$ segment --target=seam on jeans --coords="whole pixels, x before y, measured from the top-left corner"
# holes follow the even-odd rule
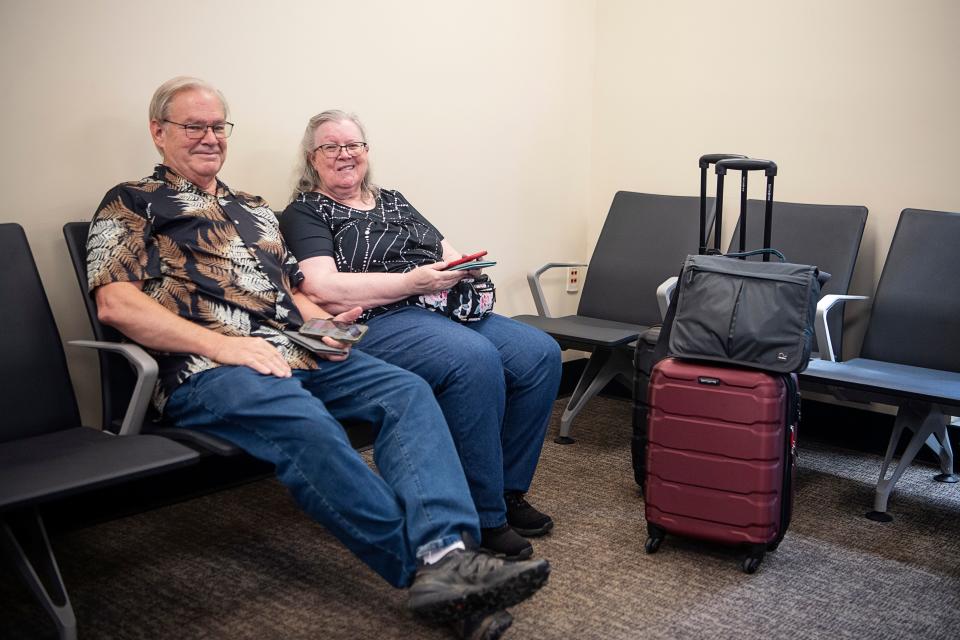
[[[316,495],[327,512],[333,515],[337,521],[341,522],[345,530],[354,532],[355,537],[395,558],[402,567],[404,563],[404,559],[396,555],[393,551],[373,542],[359,530],[344,519],[337,510],[330,505],[323,494],[315,486],[297,463],[279,446],[256,429],[238,422],[227,419],[212,408],[200,397],[199,391],[194,384],[190,390],[191,398],[196,401],[210,414],[223,423],[233,426],[251,433],[276,450],[288,461],[290,465],[304,481],[306,486]]]
[[[397,429],[393,429],[393,436],[396,441],[408,470],[416,485],[418,498],[420,502],[420,506],[428,522],[435,524],[429,512],[423,504],[422,496],[423,492],[423,486],[420,481],[420,470],[415,469],[411,463],[406,447]],[[353,390],[336,383],[327,383],[343,392],[350,392],[365,399],[369,402],[379,406],[388,414],[392,416],[395,421],[399,421],[400,417],[395,411],[380,401],[370,397],[364,393]]]
[[[432,382],[425,379],[418,373],[396,364],[395,366],[415,375],[425,381],[436,397],[452,386],[451,381],[457,374],[454,367],[448,367],[441,378]],[[498,345],[489,338],[476,330],[475,323],[461,324],[445,317],[442,321],[465,331],[471,331],[473,336],[492,347],[502,371],[506,371]],[[390,363],[389,356],[403,351],[403,348],[385,348],[377,346],[371,347],[371,343],[360,343],[358,349],[369,355],[383,359]],[[475,456],[470,454],[470,448],[463,449],[454,437],[454,447],[463,468],[486,467],[486,462],[478,463]],[[456,347],[442,350],[439,359],[452,362],[458,357],[459,351]],[[495,512],[493,518],[505,518],[506,510],[487,505],[482,509]],[[505,401],[509,390],[508,382],[503,372],[502,379]],[[473,488],[467,480],[471,500],[479,513],[479,508],[473,494]],[[498,434],[502,439],[503,423],[502,418],[496,426]],[[504,490],[502,484],[499,489],[493,488],[494,495],[502,495]],[[407,309],[422,309],[418,307],[408,307]],[[399,329],[387,327],[395,332]],[[547,421],[551,417],[548,412]],[[390,322],[385,317],[384,322]],[[370,320],[371,323],[379,318]],[[428,314],[434,313],[424,311]],[[481,322],[486,322],[486,318]]]
[[[509,372],[514,378],[517,381],[523,380],[529,377],[534,377],[535,373],[540,371],[545,368],[543,365],[550,355],[542,353],[537,362],[527,370],[524,375],[520,375],[517,371],[511,368],[505,363],[503,363],[503,368],[505,372]],[[509,385],[509,380],[504,381]]]

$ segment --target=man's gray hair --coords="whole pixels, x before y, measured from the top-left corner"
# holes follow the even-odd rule
[[[215,95],[219,100],[223,108],[225,120],[229,118],[229,107],[223,94],[216,88],[202,79],[186,76],[177,76],[165,82],[157,88],[151,100],[149,108],[149,117],[150,121],[162,122],[168,115],[170,103],[177,94],[186,90],[203,90]]]
[[[314,152],[314,139],[316,130],[325,123],[332,122],[351,121],[359,128],[363,142],[368,142],[365,129],[358,117],[354,114],[340,110],[335,109],[324,111],[310,118],[301,141],[296,171],[297,183],[291,199],[297,199],[301,193],[317,191],[323,186],[321,179],[311,162],[311,157]],[[371,168],[368,160],[367,171],[361,182],[361,194],[378,195],[379,189],[371,180]]]

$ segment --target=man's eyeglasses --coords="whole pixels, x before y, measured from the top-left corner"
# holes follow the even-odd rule
[[[189,124],[184,124],[165,119],[162,121],[183,128],[186,136],[191,139],[199,139],[204,138],[208,129],[212,130],[216,138],[220,139],[224,139],[230,136],[233,130],[234,124],[229,122],[222,122],[209,125],[191,123]]]
[[[352,142],[347,144],[341,145],[330,143],[317,146],[313,151],[315,152],[319,150],[325,157],[332,159],[340,155],[340,150],[344,148],[350,157],[356,157],[365,151],[368,147],[367,143],[363,142]]]

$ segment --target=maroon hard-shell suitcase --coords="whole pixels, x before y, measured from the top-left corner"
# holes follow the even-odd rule
[[[799,398],[795,375],[782,375],[712,364],[691,363],[668,358],[656,363],[649,384],[649,426],[646,456],[645,509],[649,535],[645,548],[648,553],[656,552],[666,533],[750,547],[742,566],[747,573],[755,572],[766,551],[775,549],[785,534],[793,507],[796,431],[799,420]]]

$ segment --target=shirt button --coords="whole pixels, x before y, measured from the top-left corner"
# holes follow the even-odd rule
[[[240,224],[238,220],[233,220],[234,224],[238,225]]]

